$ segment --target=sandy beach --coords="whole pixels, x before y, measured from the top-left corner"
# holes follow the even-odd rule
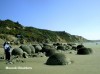
[[[89,47],[93,49],[93,54],[87,55],[76,55],[75,53],[71,54],[67,54],[66,52],[66,56],[70,58],[70,59],[74,61],[74,63],[69,65],[59,66],[61,65],[55,66],[53,66],[45,65],[45,63],[48,58],[49,57],[38,57],[23,59],[26,61],[23,63],[16,62],[13,64],[5,64],[5,61],[4,60],[0,60],[0,74],[100,74],[100,58],[99,60],[100,56],[100,44],[96,45],[95,43],[85,43],[84,46]],[[3,49],[1,47],[0,52],[0,54],[3,53]],[[6,69],[7,67],[9,68],[13,67],[11,68],[13,69]],[[19,67],[23,68],[24,69],[19,69]],[[16,67],[16,69],[14,69],[12,68]]]

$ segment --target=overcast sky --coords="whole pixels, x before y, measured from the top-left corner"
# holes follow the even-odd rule
[[[9,19],[15,21],[20,21],[18,22],[24,26],[32,26],[38,28],[51,30],[56,31],[65,31],[71,34],[75,35],[79,35],[85,37],[85,38],[93,40],[100,39],[100,0],[0,0],[0,19],[2,20]]]

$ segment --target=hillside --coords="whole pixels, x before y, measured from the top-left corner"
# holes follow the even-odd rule
[[[88,40],[80,36],[72,35],[64,31],[53,31],[41,29],[36,28],[32,27],[26,27],[22,25],[18,22],[15,22],[11,20],[7,19],[8,20],[0,20],[0,38],[5,40],[9,40],[13,42],[19,41],[20,43],[27,42],[43,42],[41,43],[45,42],[49,43],[47,42],[81,42],[86,41]]]

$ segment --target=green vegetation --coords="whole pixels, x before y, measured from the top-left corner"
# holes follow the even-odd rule
[[[39,29],[32,27],[25,27],[21,25],[18,21],[16,22],[10,21],[12,20],[6,19],[8,20],[0,20],[0,38],[3,39],[7,40],[7,35],[11,35],[17,38],[18,38],[19,41],[22,45],[25,41],[28,42],[34,42],[32,41],[44,43],[55,42],[77,42],[86,41],[86,39],[79,36],[72,35],[68,33],[67,33],[64,31],[60,32],[62,31],[58,32],[60,31],[53,31],[41,29]]]

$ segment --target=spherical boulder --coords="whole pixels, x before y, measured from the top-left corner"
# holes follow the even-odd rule
[[[35,53],[37,53],[41,51],[42,49],[43,48],[39,45],[34,45],[35,51]]]
[[[20,48],[15,48],[13,49],[11,54],[14,55],[22,55],[23,54],[23,50]]]
[[[57,50],[61,50],[65,51],[66,50],[65,46],[61,45],[60,44],[57,48]]]
[[[78,45],[77,48],[77,50],[84,47],[84,45]]]
[[[61,53],[56,53],[54,54],[47,59],[46,64],[49,65],[66,65],[67,63],[65,55]]]
[[[23,58],[28,58],[28,54],[25,52],[23,52],[23,56],[22,54]]]
[[[41,51],[42,52],[44,53],[44,51],[46,56],[50,56],[54,54],[56,51],[56,49],[50,46],[44,46]]]
[[[78,48],[77,54],[80,55],[87,55],[92,53],[92,49],[84,47],[79,49]]]
[[[27,52],[27,54],[31,54],[31,48],[27,45],[21,45],[20,48],[25,52]]]
[[[29,46],[31,50],[31,53],[34,54],[35,54],[35,50],[34,46],[30,45]]]

